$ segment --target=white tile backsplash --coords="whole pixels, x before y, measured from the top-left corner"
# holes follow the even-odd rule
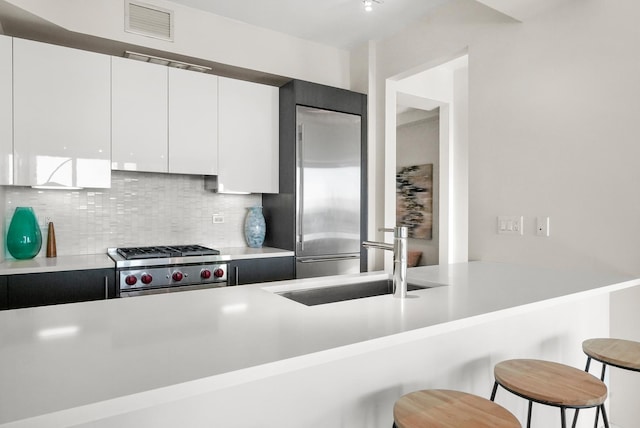
[[[43,190],[26,187],[4,187],[4,197],[0,207],[4,204],[4,235],[14,211],[17,206],[32,206],[38,218],[43,232],[43,248],[38,256],[43,257],[46,246],[46,219],[50,218],[55,228],[58,255],[76,255],[102,253],[109,247],[185,244],[199,243],[222,247],[245,246],[243,226],[248,207],[261,205],[261,195],[226,195],[205,191],[202,176],[113,171],[111,189],[57,190]],[[224,214],[224,224],[212,224],[212,214]]]
[[[5,248],[5,239],[6,233],[8,229],[8,223],[5,222],[6,215],[6,211],[5,190],[5,186],[0,186],[0,244],[2,248]],[[5,251],[0,251],[0,262],[4,261],[5,257]],[[5,228],[5,223],[7,225]]]

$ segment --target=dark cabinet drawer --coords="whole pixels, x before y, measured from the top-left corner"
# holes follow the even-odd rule
[[[115,278],[115,269],[93,269],[91,270],[84,270],[30,274],[11,275],[6,277],[6,292],[7,308],[12,309],[48,305],[105,299],[116,297]]]
[[[271,257],[269,258],[260,258],[241,260],[234,260],[229,263],[228,280],[229,285],[238,285],[292,279],[294,278],[294,257]]]

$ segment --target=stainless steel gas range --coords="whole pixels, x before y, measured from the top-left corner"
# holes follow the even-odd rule
[[[227,263],[231,257],[220,255],[220,251],[198,245],[180,245],[178,246],[167,246],[108,248],[108,255],[116,262],[116,283],[119,296],[123,297],[207,288],[227,286]]]

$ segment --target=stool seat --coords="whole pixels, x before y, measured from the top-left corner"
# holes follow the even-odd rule
[[[422,390],[406,394],[396,401],[393,412],[395,424],[398,428],[521,428],[520,424],[516,417],[503,407],[482,397],[458,391],[446,390]]]
[[[562,364],[548,361],[524,359],[502,361],[495,366],[494,371],[496,382],[508,390],[526,399],[540,403],[559,407],[576,408],[594,407],[603,404],[607,396],[607,387],[603,382],[585,371]]]
[[[628,340],[607,338],[596,338],[585,340],[582,345],[583,352],[589,357],[612,366],[635,371],[640,371],[640,343]]]
[[[583,341],[582,346],[583,352],[588,356],[585,371],[589,372],[591,361],[593,359],[602,363],[601,380],[604,381],[606,372],[607,365],[633,371],[640,371],[640,343],[628,340],[607,338],[596,338]],[[595,426],[597,426],[599,419],[599,410],[596,411]],[[578,411],[577,409],[574,418],[574,426],[578,416]]]

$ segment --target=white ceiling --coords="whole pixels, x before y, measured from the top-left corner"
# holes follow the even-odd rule
[[[196,0],[170,0],[176,3],[216,14],[304,39],[339,48],[348,49],[367,41],[381,39],[394,33],[425,16],[432,8],[451,0],[383,0],[380,4],[374,3],[372,12],[365,12],[362,0]]]
[[[367,13],[361,0],[168,0],[178,5],[182,5],[322,44],[348,50],[370,40],[381,40],[425,18],[435,8],[445,3],[457,0],[384,0],[375,4],[372,12]],[[109,55],[121,55],[124,50],[139,50],[140,46],[69,31],[14,4],[48,0],[0,0],[0,31],[7,35],[103,53]],[[557,7],[560,3],[574,1],[579,2],[585,0],[474,0],[517,20],[523,21],[547,9]],[[286,77],[241,68],[173,53],[171,59],[214,67],[219,75],[279,86],[286,82]],[[166,52],[145,47],[144,53],[166,57]]]

